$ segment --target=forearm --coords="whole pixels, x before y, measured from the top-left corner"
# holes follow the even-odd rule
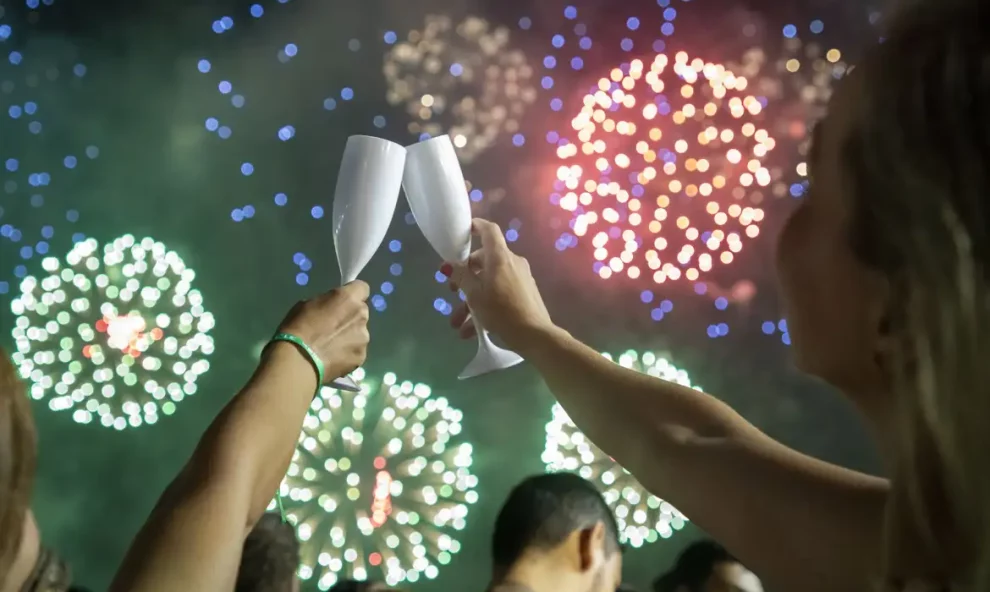
[[[605,358],[561,329],[557,328],[533,333],[522,350],[524,357],[535,366],[552,392],[573,420],[592,441],[625,464],[641,453],[645,439],[654,443],[658,432],[668,433],[674,438],[693,436],[704,437],[736,437],[757,436],[761,433],[724,403],[699,391],[625,368]]]
[[[296,446],[302,424],[317,387],[316,374],[307,359],[291,344],[280,342],[269,346],[260,366],[245,388],[225,407],[208,429],[190,460],[186,478],[197,480],[223,479],[247,485],[247,489],[224,494],[248,501],[245,525],[250,528],[260,518],[285,474]]]
[[[186,466],[164,493],[134,542],[114,584],[114,590],[155,590],[180,589],[185,583],[197,588],[223,589],[237,573],[241,541],[265,510],[287,469],[308,407],[316,390],[316,376],[308,362],[291,344],[279,343],[269,347],[259,367],[249,382],[228,404],[209,427]]]

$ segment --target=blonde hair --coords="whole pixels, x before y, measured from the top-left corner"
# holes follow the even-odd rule
[[[858,74],[863,76],[863,100],[842,154],[853,185],[854,211],[851,237],[855,251],[868,264],[886,275],[891,287],[889,368],[897,402],[899,462],[894,470],[887,526],[888,561],[893,564],[904,536],[917,536],[948,573],[953,590],[990,591],[990,446],[990,200],[990,15],[980,0],[937,0],[911,3],[895,15],[885,40],[873,50]]]
[[[36,463],[36,437],[29,402],[15,369],[4,350],[0,347],[0,575],[7,574],[20,549],[24,521],[29,508]]]

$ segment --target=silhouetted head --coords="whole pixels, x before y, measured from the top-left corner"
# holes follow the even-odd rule
[[[265,513],[245,540],[240,568],[238,574],[235,592],[294,592],[298,590],[298,582],[296,575],[299,565],[299,546],[293,526],[283,522],[277,513]]]
[[[592,483],[572,473],[553,473],[526,478],[512,490],[497,517],[492,544],[492,555],[496,581],[504,577],[522,564],[535,565],[560,575],[561,580],[580,592],[614,592],[621,583],[621,558],[616,521],[605,501]]]
[[[389,587],[384,583],[372,581],[362,581],[349,579],[347,580],[342,580],[330,588],[329,592],[388,592],[395,589]]]
[[[704,540],[692,544],[680,554],[673,568],[654,582],[653,587],[654,592],[762,592],[762,586],[758,578],[743,566],[720,545],[712,541]]]

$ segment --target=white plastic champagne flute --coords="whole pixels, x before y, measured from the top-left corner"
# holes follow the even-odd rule
[[[348,138],[337,179],[333,205],[333,236],[342,284],[353,282],[367,265],[383,241],[394,214],[401,185],[407,150],[401,145],[375,137],[356,135]],[[348,375],[330,383],[334,388],[358,393],[359,387]]]
[[[449,136],[444,135],[407,147],[406,165],[403,180],[403,188],[415,220],[432,247],[446,262],[465,262],[469,256],[471,248],[471,224],[472,218],[469,199],[462,171]],[[524,360],[516,353],[496,346],[475,317],[474,321],[478,338],[478,353],[459,375],[461,380],[517,365]]]

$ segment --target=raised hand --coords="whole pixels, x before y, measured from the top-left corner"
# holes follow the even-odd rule
[[[369,315],[369,310],[366,302],[370,293],[369,285],[362,281],[354,281],[317,297],[297,303],[290,311],[279,327],[279,331],[292,334],[300,338],[319,355],[325,366],[324,382],[329,382],[347,374],[364,363],[370,338],[367,326]]]
[[[486,329],[502,338],[509,348],[517,350],[525,345],[526,337],[530,332],[554,327],[531,273],[529,263],[509,249],[498,225],[484,219],[473,219],[472,232],[480,237],[482,247],[471,254],[465,264],[445,263],[440,271],[450,278],[450,288],[463,290],[468,303],[459,307],[452,316],[451,323],[465,339],[475,336],[474,325],[468,315],[477,316]]]

